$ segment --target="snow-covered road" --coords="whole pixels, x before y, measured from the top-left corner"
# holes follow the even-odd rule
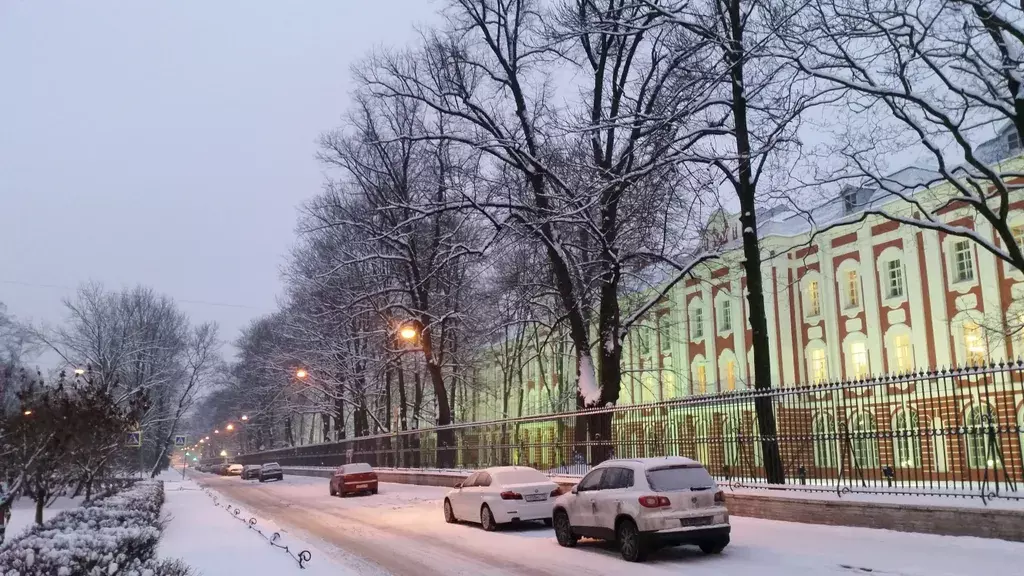
[[[740,575],[777,576],[797,574],[878,574],[886,576],[965,576],[979,574],[1016,574],[1024,560],[1024,544],[985,539],[911,534],[877,530],[799,524],[733,517],[732,543],[721,556],[705,556],[693,547],[663,549],[643,565],[628,565],[606,544],[584,540],[576,549],[560,549],[550,530],[540,525],[508,528],[489,534],[472,525],[447,525],[440,510],[445,488],[382,483],[378,496],[339,498],[328,496],[327,478],[289,477],[282,482],[262,484],[198,473],[193,478],[259,514],[305,535],[310,542],[318,540],[371,562],[394,575],[438,576],[631,574],[637,576],[665,576],[683,571],[689,575]]]

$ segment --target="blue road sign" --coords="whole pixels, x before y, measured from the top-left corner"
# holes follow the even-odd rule
[[[176,435],[174,441],[175,447],[180,448],[184,448],[187,443],[187,435]]]
[[[129,447],[141,447],[142,439],[142,431],[136,431],[132,432],[127,432],[126,437],[125,445]]]

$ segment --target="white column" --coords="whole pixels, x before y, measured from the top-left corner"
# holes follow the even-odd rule
[[[777,313],[778,317],[780,341],[776,344],[781,348],[782,365],[778,368],[780,376],[779,385],[794,385],[801,380],[800,367],[793,364],[793,348],[792,339],[798,332],[799,326],[794,326],[791,320],[792,316],[790,302],[790,297],[793,296],[798,299],[800,290],[798,279],[791,285],[789,281],[789,269],[791,262],[787,254],[781,254],[773,263],[776,279],[773,285],[773,291],[777,292],[779,305]]]
[[[828,362],[828,378],[829,382],[838,380],[844,370],[841,354],[842,343],[839,336],[838,323],[846,319],[837,308],[837,284],[829,238],[824,238],[818,241],[818,258],[821,277],[822,319],[820,323],[825,340]],[[806,359],[801,363],[806,364]]]
[[[994,255],[978,245],[976,249],[978,264],[978,280],[981,288],[982,300],[985,312],[985,323],[994,326],[1002,326],[1004,322],[1004,309],[1001,301],[999,280],[997,267],[1001,265]],[[1005,360],[1006,356],[1005,345],[1005,336],[998,330],[986,330],[988,348],[990,359],[996,362]],[[980,217],[975,220],[977,233],[990,241],[994,240],[991,225]]]
[[[946,309],[947,295],[947,284],[943,270],[944,254],[937,233],[925,231],[923,235],[926,270],[926,274],[921,278],[908,275],[908,282],[912,277],[917,282],[925,283],[929,294],[932,322],[932,333],[925,340],[926,345],[931,339],[934,348],[937,367],[949,367],[954,364],[949,344],[950,322]]]
[[[860,276],[863,293],[862,300],[865,321],[864,332],[868,340],[868,348],[870,365],[872,374],[879,374],[883,372],[884,365],[883,356],[883,337],[879,315],[878,286],[873,248],[874,242],[870,227],[864,226],[858,231],[859,259],[858,272]]]
[[[708,388],[715,386],[717,391],[717,384],[718,380],[717,371],[717,355],[715,343],[716,334],[715,323],[716,311],[711,289],[711,282],[705,282],[701,284],[701,297],[704,304],[704,313],[703,317],[704,331],[704,351],[706,363],[706,375]]]
[[[917,229],[908,227],[903,238],[904,287],[906,292],[910,313],[911,335],[912,333],[915,367],[919,369],[926,367],[930,369],[935,367],[928,366],[928,342],[925,322],[924,293],[925,289],[924,285],[929,280],[920,277],[920,259],[918,254]]]
[[[750,388],[750,383],[747,379],[747,360],[745,342],[745,336],[748,324],[747,304],[741,280],[742,274],[732,281],[730,291],[733,296],[731,299],[734,312],[733,335],[733,348],[736,358],[736,372],[737,384],[742,381]],[[771,308],[766,301],[765,308]]]

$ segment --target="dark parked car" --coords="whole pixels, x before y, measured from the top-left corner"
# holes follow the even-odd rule
[[[211,471],[215,474],[222,475],[227,475],[229,465],[225,463],[220,463],[222,464],[217,464],[213,465],[213,467]]]
[[[370,465],[366,463],[345,464],[337,469],[330,481],[329,491],[331,496],[362,493],[377,494],[378,490],[378,481],[377,476]]]
[[[242,480],[258,479],[260,474],[261,466],[259,465],[245,465],[242,470],[240,476]]]
[[[270,480],[283,480],[283,471],[279,464],[275,462],[268,463],[261,466],[258,473],[259,482],[264,482]]]

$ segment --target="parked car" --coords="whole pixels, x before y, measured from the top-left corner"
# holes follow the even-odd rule
[[[724,504],[724,496],[706,469],[697,461],[680,457],[616,459],[603,462],[590,471],[569,494],[562,495],[555,501],[552,514],[556,539],[562,547],[574,547],[581,536],[615,541],[623,558],[633,562],[643,561],[652,548],[666,545],[695,544],[706,554],[719,554],[730,542],[729,514]]]
[[[228,465],[223,463],[214,464],[211,470],[212,473],[220,475],[226,475],[227,471]]]
[[[280,465],[275,462],[262,464],[258,472],[258,477],[260,482],[265,482],[269,480],[283,480],[283,471]]]
[[[338,468],[330,480],[329,491],[331,496],[363,493],[378,494],[378,481],[377,476],[370,465],[366,463],[354,463],[344,465]]]
[[[240,475],[241,479],[244,480],[256,479],[259,478],[259,474],[261,467],[260,465],[244,465]]]
[[[231,464],[227,466],[225,474],[231,476],[240,476],[244,468],[243,464]]]
[[[559,496],[560,492],[557,484],[545,475],[530,467],[513,466],[489,468],[474,473],[447,494],[444,501],[445,522],[452,523],[462,520],[481,524],[484,530],[493,531],[500,524],[519,521],[543,521],[550,526],[553,499]]]

